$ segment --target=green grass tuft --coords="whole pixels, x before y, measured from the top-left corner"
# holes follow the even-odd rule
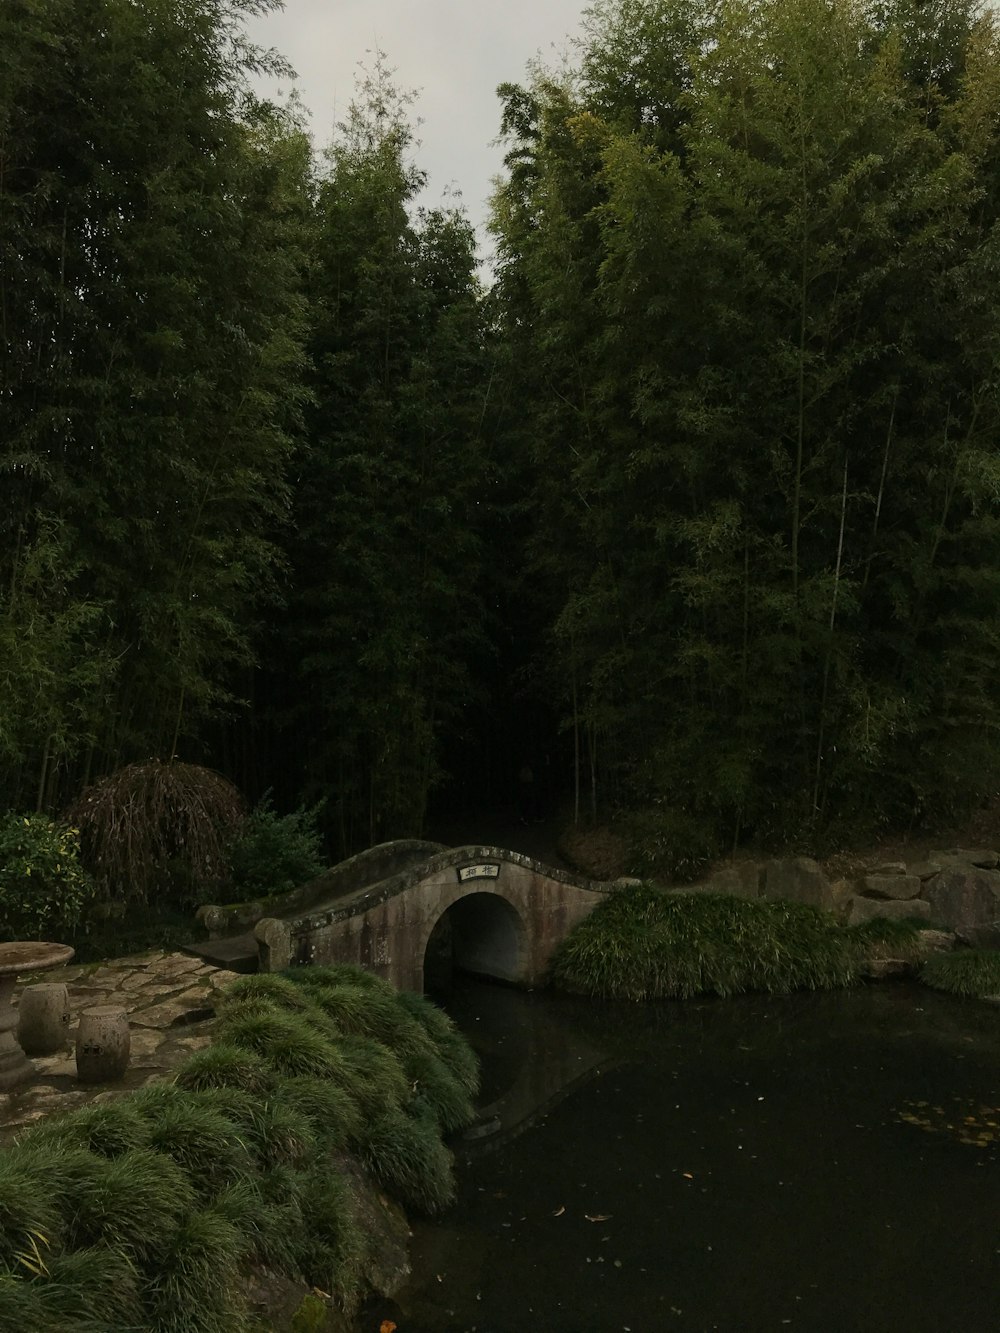
[[[405,1206],[429,1215],[440,1213],[454,1201],[455,1192],[452,1157],[441,1141],[437,1124],[433,1116],[428,1113],[410,1115],[399,1109],[390,1109],[371,1125],[363,1151],[363,1161],[369,1173]]]
[[[449,1134],[471,1123],[475,1117],[475,1108],[471,1096],[437,1053],[432,1050],[415,1052],[405,1063],[404,1069],[415,1100],[427,1108],[434,1116],[442,1133]]]
[[[240,1264],[243,1246],[237,1228],[218,1210],[207,1208],[188,1212],[168,1244],[158,1256],[155,1270],[146,1288],[146,1316],[150,1333],[244,1333],[246,1322],[243,1315]]]
[[[803,904],[775,901],[762,902],[715,894],[664,894],[644,885],[612,893],[558,948],[551,968],[554,981],[565,989],[610,998],[639,1000],[712,994],[723,996],[749,991],[784,993],[800,989],[825,989],[849,984],[857,976],[858,956],[846,933],[829,914]]]
[[[376,991],[392,996],[397,994],[393,986],[373,973],[357,965],[344,963],[309,966],[298,966],[287,969],[282,975],[295,984],[306,984],[310,986],[341,986],[346,985],[369,991]]]
[[[364,1238],[359,1227],[355,1204],[344,1178],[335,1168],[322,1173],[312,1173],[303,1180],[301,1194],[303,1226],[296,1258],[306,1279],[310,1284],[334,1295],[343,1303],[348,1301],[359,1290],[365,1252]]]
[[[233,1016],[224,1012],[217,1029],[219,1039],[230,1045],[244,1048],[261,1057],[275,1073],[282,1075],[310,1075],[346,1081],[348,1076],[345,1059],[339,1045],[317,1030],[304,1014],[279,1010],[272,1007],[257,1013]]]
[[[935,954],[926,961],[920,973],[920,979],[934,988],[961,996],[981,998],[1000,995],[1000,951],[964,949],[947,954]]]
[[[307,1118],[311,1124],[319,1142],[327,1149],[345,1149],[358,1138],[362,1131],[363,1117],[357,1102],[346,1088],[329,1080],[303,1076],[286,1078],[283,1082],[281,1093],[283,1101]]]
[[[132,1098],[133,1106],[149,1120],[149,1147],[175,1161],[193,1180],[200,1194],[209,1196],[253,1168],[246,1148],[239,1137],[236,1124],[208,1096],[167,1084],[160,1087],[143,1089]]]
[[[394,1052],[369,1038],[361,1037],[344,1037],[339,1044],[348,1074],[342,1085],[356,1103],[366,1120],[380,1115],[387,1109],[409,1101],[410,1089],[403,1066]]]
[[[245,1048],[221,1042],[214,1042],[211,1046],[190,1056],[177,1070],[174,1081],[180,1087],[192,1090],[201,1090],[211,1088],[234,1088],[256,1096],[271,1096],[277,1085],[276,1075],[269,1063],[259,1055]]]
[[[860,959],[885,958],[896,958],[913,961],[923,957],[925,950],[922,939],[922,929],[925,923],[915,918],[874,918],[846,928],[846,934],[855,947]]]
[[[91,1161],[81,1161],[61,1192],[60,1202],[66,1214],[67,1229],[66,1242],[70,1248],[100,1244],[116,1249],[130,1261],[140,1264],[155,1260],[162,1248],[169,1244],[183,1214],[194,1204],[194,1185],[182,1168],[168,1157],[148,1149],[138,1149],[108,1160],[89,1155]]]
[[[479,1091],[479,1068],[477,1058],[469,1045],[449,1016],[425,996],[405,991],[398,994],[397,1001],[424,1028],[442,1059],[462,1086],[472,1097]]]

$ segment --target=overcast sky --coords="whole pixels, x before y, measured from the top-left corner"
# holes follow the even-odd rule
[[[277,48],[295,68],[301,98],[312,113],[311,128],[316,145],[322,147],[351,99],[356,68],[377,47],[385,52],[399,87],[420,92],[414,111],[420,117],[418,163],[430,176],[424,202],[437,205],[448,188],[458,189],[484,246],[490,244],[482,228],[491,178],[500,169],[502,152],[492,144],[499,131],[499,104],[495,91],[499,82],[523,80],[527,62],[540,53],[546,63],[555,63],[578,28],[584,0],[374,0],[285,0],[284,9],[252,22],[249,35],[259,44]]]

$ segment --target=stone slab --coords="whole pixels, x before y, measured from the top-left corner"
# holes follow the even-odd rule
[[[930,905],[922,899],[904,900],[877,899],[856,895],[851,900],[847,919],[850,926],[874,919],[904,919],[918,918],[929,920],[931,916]]]
[[[877,874],[866,876],[862,882],[865,896],[883,899],[906,900],[913,899],[919,896],[921,889],[921,881],[918,876],[899,873]]]

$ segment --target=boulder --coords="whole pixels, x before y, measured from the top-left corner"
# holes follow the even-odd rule
[[[937,953],[945,953],[954,951],[957,936],[952,932],[934,929],[923,929],[920,934],[920,946],[925,957]]]
[[[907,873],[905,863],[901,861],[890,861],[880,865],[874,870],[873,874],[877,876],[896,875],[904,875]]]
[[[929,904],[933,919],[956,931],[970,927],[990,925],[1000,917],[1000,873],[993,870],[955,864],[946,867],[937,875],[925,882],[922,889],[923,896]]]
[[[989,849],[964,848],[949,849],[930,851],[928,859],[942,864],[942,868],[950,868],[956,864],[986,869],[995,869],[1000,863],[1000,856],[996,851]]]
[[[878,899],[855,895],[851,901],[847,919],[849,925],[855,925],[875,918],[896,919],[907,919],[918,918],[929,920],[931,913],[930,905],[922,899],[902,900]]]
[[[932,860],[918,862],[910,865],[907,870],[907,874],[918,877],[922,881],[929,879],[940,872],[944,867],[941,862]]]
[[[760,895],[760,871],[756,862],[750,861],[726,862],[715,869],[706,884],[707,891],[756,900]]]
[[[987,849],[958,849],[956,854],[958,859],[978,868],[995,869],[1000,863],[1000,855],[995,850]]]
[[[917,898],[921,890],[921,880],[916,875],[894,874],[878,874],[866,876],[863,881],[863,891],[866,896],[882,899],[905,900]]]
[[[834,898],[829,881],[815,860],[804,857],[768,861],[764,866],[760,896],[764,898],[798,902],[829,910],[834,908]]]
[[[987,924],[966,926],[956,931],[957,939],[963,944],[973,949],[1000,950],[1000,919]]]

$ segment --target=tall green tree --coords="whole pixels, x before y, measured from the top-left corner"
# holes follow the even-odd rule
[[[699,5],[670,0],[611,0],[592,9],[576,76],[503,90],[511,153],[495,206],[510,370],[530,418],[536,514],[533,566],[551,589],[550,670],[587,741],[593,782],[627,801],[656,807],[663,837],[703,853],[747,836],[770,837],[919,816],[988,791],[997,767],[998,694],[988,666],[997,645],[995,495],[990,479],[998,422],[990,359],[998,327],[993,279],[996,125],[984,112],[996,90],[997,36],[991,17],[971,7],[828,5],[809,0]]]
[[[226,672],[251,656],[250,631],[277,558],[269,533],[287,504],[285,469],[300,416],[304,304],[299,290],[308,199],[309,143],[293,121],[250,94],[248,80],[265,62],[242,35],[245,16],[269,7],[260,0],[57,0],[44,6],[13,0],[0,13],[0,467],[5,496],[0,532],[0,789],[11,803],[57,801],[87,778],[131,759],[170,755],[226,702]]]
[[[388,836],[419,832],[429,792],[439,775],[440,738],[470,698],[469,656],[482,632],[477,513],[484,465],[481,443],[484,327],[472,228],[458,210],[415,211],[415,196],[425,180],[413,163],[407,98],[397,93],[381,61],[360,83],[357,98],[330,146],[317,205],[317,234],[312,275],[311,393],[308,453],[297,481],[289,617],[281,642],[292,654],[277,688],[289,699],[282,718],[301,765],[298,779],[312,798],[325,795],[332,839],[344,852]]]

